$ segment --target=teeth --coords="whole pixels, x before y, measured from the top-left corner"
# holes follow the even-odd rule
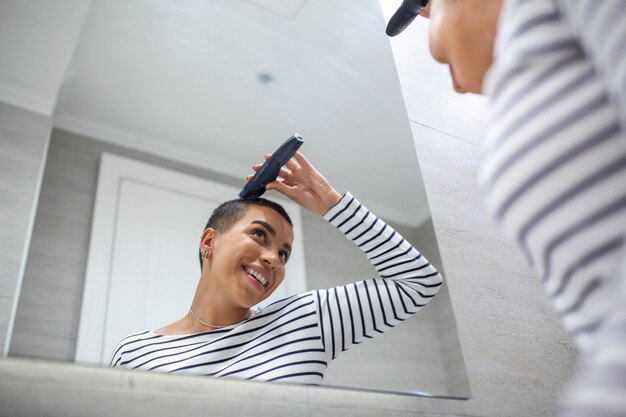
[[[267,281],[263,275],[252,269],[249,268],[245,271],[247,271],[247,273],[251,275],[264,286],[266,286],[267,282]]]

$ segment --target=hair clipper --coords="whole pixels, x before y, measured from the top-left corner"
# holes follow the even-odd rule
[[[269,183],[275,181],[281,169],[293,156],[303,143],[303,137],[297,134],[295,134],[285,141],[271,156],[245,185],[239,194],[239,198],[244,199],[252,199],[260,197],[266,191],[265,186]]]

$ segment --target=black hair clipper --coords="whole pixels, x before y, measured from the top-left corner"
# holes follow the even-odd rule
[[[244,199],[252,199],[260,197],[266,191],[265,186],[269,183],[275,181],[281,169],[293,156],[303,143],[303,137],[297,134],[295,134],[284,142],[261,167],[249,181],[245,185],[239,194],[239,198]]]

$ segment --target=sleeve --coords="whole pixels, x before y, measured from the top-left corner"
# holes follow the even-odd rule
[[[124,359],[124,355],[126,351],[131,348],[135,349],[143,344],[147,340],[155,339],[158,337],[149,336],[149,330],[146,329],[133,333],[121,340],[115,348],[112,354],[109,364],[110,367],[123,367],[125,364]]]
[[[128,338],[125,338],[116,346],[114,351],[111,357],[109,364],[110,367],[122,367],[123,365],[123,359],[124,361],[123,355],[126,347],[127,341]]]
[[[398,233],[370,212],[353,197],[350,193],[346,193],[339,202],[323,217],[342,232],[362,250],[376,269],[379,275],[377,279],[366,280],[315,292],[318,309],[323,345],[329,360],[334,359],[338,354],[363,341],[375,337],[400,323],[415,313],[435,296],[442,284],[442,277],[434,267],[408,242]]]
[[[560,408],[560,417],[582,417],[586,416],[603,417],[624,417],[626,408],[626,357],[624,353],[626,345],[626,292],[626,250],[623,250],[622,263],[616,270],[611,283],[613,298],[606,301],[611,304],[610,312],[594,337],[595,343],[592,350],[586,354],[585,360],[567,389],[561,401]]]
[[[590,59],[612,102],[617,107],[622,132],[626,131],[626,55],[625,51],[626,39],[626,0],[607,0],[603,1],[591,0],[559,0],[559,6],[563,17],[575,36],[578,38],[585,53]]]
[[[122,356],[123,351],[116,349],[116,350],[112,356],[111,361],[110,359],[109,366],[112,367],[117,367],[121,366]]]
[[[605,301],[613,305],[595,337],[595,341],[582,368],[578,373],[563,399],[561,406],[561,415],[570,417],[592,415],[600,417],[623,416],[626,405],[626,363],[624,359],[624,347],[626,347],[626,305],[623,300],[626,295],[626,252],[622,251],[621,265],[612,276],[610,285],[614,285],[613,299]],[[573,33],[578,39],[581,47],[593,66],[599,79],[618,114],[621,138],[626,142],[626,32],[626,0],[559,0],[559,6],[563,17]]]

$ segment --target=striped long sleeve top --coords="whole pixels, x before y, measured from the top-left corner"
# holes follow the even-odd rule
[[[624,243],[626,227],[626,0],[506,0],[502,9],[495,49],[495,60],[482,88],[491,97],[492,115],[485,144],[481,172],[481,185],[488,208],[515,240],[529,262],[538,271],[550,299],[564,327],[574,339],[589,365],[580,375],[564,409],[571,415],[614,416],[626,414],[626,276]]]
[[[328,365],[334,358],[354,345],[375,337],[403,321],[416,312],[435,296],[442,283],[441,275],[414,247],[388,225],[371,213],[347,192],[341,199],[324,217],[362,250],[377,270],[379,277],[329,289],[314,290],[286,298],[261,309],[245,321],[222,329],[188,335],[163,336],[147,330],[135,333],[122,340],[114,351],[110,366],[175,373],[196,374],[254,380],[291,382],[306,384],[321,384]]]

